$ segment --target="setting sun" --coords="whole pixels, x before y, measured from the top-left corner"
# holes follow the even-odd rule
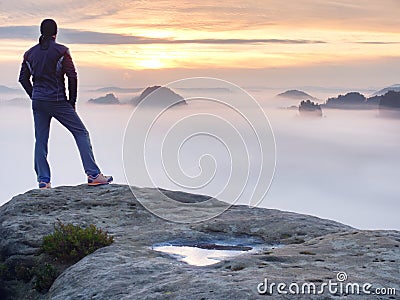
[[[137,67],[144,69],[158,69],[164,67],[164,65],[160,60],[156,59],[152,59],[148,60],[141,60],[136,63]]]

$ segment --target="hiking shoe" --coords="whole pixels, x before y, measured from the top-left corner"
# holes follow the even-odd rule
[[[91,186],[105,185],[110,183],[113,181],[113,177],[111,176],[105,176],[101,173],[96,176],[94,176],[88,175],[88,185]]]
[[[39,182],[39,189],[47,189],[51,188],[51,183],[41,182]]]

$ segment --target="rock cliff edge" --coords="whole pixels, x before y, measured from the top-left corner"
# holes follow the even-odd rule
[[[2,281],[0,288],[2,296],[12,298],[11,293],[18,299],[206,299],[274,299],[278,298],[297,299],[322,299],[320,295],[285,295],[269,297],[257,294],[257,286],[267,278],[271,282],[311,282],[318,284],[331,280],[335,281],[338,272],[346,272],[349,282],[371,283],[375,286],[392,287],[400,294],[400,231],[370,231],[358,230],[336,222],[311,216],[270,209],[252,208],[245,206],[234,206],[216,218],[196,224],[180,224],[166,221],[148,212],[132,194],[128,186],[112,185],[95,188],[82,185],[73,187],[59,187],[49,190],[32,190],[17,196],[0,208],[0,259],[2,264],[12,264],[19,261],[27,263],[37,255],[43,236],[52,232],[56,220],[83,226],[93,224],[107,231],[114,236],[114,243],[87,256],[61,273],[46,294],[41,294],[32,289],[32,282]],[[195,240],[214,237],[230,238],[246,236],[261,239],[266,245],[279,244],[283,246],[273,249],[266,249],[226,259],[214,265],[202,267],[189,265],[170,256],[153,250],[151,245],[178,239]],[[191,201],[203,201],[203,196],[187,194],[180,192],[168,192],[172,198]],[[135,188],[135,196],[149,199],[156,194],[153,189]],[[361,299],[356,296],[331,295],[326,292],[323,299]],[[394,299],[399,296],[386,295],[370,299]]]

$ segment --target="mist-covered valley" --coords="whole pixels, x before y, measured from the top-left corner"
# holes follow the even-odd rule
[[[237,199],[228,199],[231,193],[220,195],[237,204],[254,205],[309,214],[331,219],[356,227],[366,229],[400,229],[398,218],[400,187],[398,180],[400,176],[400,141],[398,131],[400,120],[381,118],[376,110],[353,110],[325,109],[322,118],[300,118],[298,111],[285,108],[300,103],[296,100],[275,99],[276,91],[264,89],[251,89],[249,98],[242,99],[230,91],[221,91],[201,89],[193,90],[182,89],[178,92],[184,97],[191,97],[187,104],[164,111],[157,107],[135,107],[131,105],[110,105],[88,104],[85,100],[103,95],[99,92],[89,91],[81,93],[77,110],[89,131],[97,162],[104,173],[113,175],[116,183],[126,183],[139,186],[155,185],[164,188],[218,196],[231,185],[233,189],[232,195],[238,195]],[[7,202],[15,195],[37,187],[33,167],[33,148],[34,144],[33,121],[29,101],[12,105],[3,101],[0,108],[2,154],[0,160],[3,172],[3,186],[0,192],[0,204]],[[53,186],[82,184],[86,180],[75,143],[71,135],[57,122],[53,120],[49,144],[49,160],[51,165]],[[136,174],[134,162],[145,161],[145,165],[151,176],[151,183],[138,165]],[[252,202],[254,188],[262,186],[257,197],[266,193],[259,203]],[[124,92],[116,95],[125,102],[139,94]],[[232,100],[236,104],[228,105],[220,99]],[[268,117],[267,124],[261,116],[260,111]],[[150,120],[150,127],[139,125]],[[140,157],[139,153],[145,153],[145,158]],[[144,150],[136,153],[136,148]],[[145,135],[146,141],[140,140]]]

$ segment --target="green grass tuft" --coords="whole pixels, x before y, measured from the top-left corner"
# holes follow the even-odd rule
[[[108,233],[103,231],[92,224],[85,228],[71,224],[64,224],[60,220],[55,226],[53,233],[48,235],[43,238],[42,249],[44,252],[64,262],[75,262],[92,253],[98,249],[109,245],[113,243],[113,237],[108,235]]]
[[[34,270],[36,277],[34,282],[34,286],[37,291],[42,292],[47,292],[59,274],[53,265],[48,263],[45,263],[44,265],[36,267]]]

